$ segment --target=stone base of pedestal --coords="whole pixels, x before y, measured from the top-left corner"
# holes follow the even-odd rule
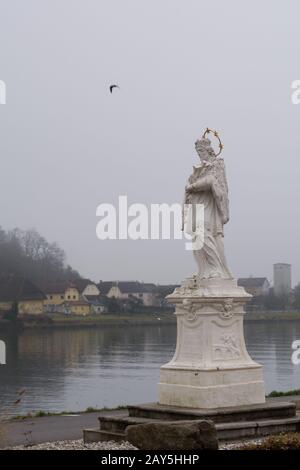
[[[181,369],[174,367],[166,367],[161,368],[160,382],[158,386],[159,394],[159,403],[165,405],[196,408],[201,409],[209,409],[240,406],[247,405],[261,404],[265,402],[265,395],[264,384],[262,374],[262,367],[259,365],[252,365],[244,368],[199,370],[195,369]]]
[[[173,359],[167,364],[161,367],[159,390],[159,401],[160,405],[166,405],[199,409],[212,409],[226,407],[260,404],[265,403],[265,392],[261,365],[253,361],[247,351],[244,339],[243,323],[244,305],[251,297],[243,288],[238,286],[234,279],[219,279],[199,280],[195,277],[186,281],[169,296],[168,300],[176,306],[175,314],[177,318],[177,342],[176,349]]]
[[[300,416],[296,414],[296,404],[291,402],[269,401],[268,399],[267,403],[255,405],[232,407],[227,406],[223,408],[209,409],[196,409],[188,407],[181,407],[162,405],[155,403],[151,403],[129,406],[127,410],[109,415],[103,415],[99,417],[100,426],[94,429],[88,429],[84,430],[84,442],[111,441],[122,441],[126,440],[126,429],[128,426],[147,423],[172,422],[198,420],[211,420],[215,423],[218,437],[219,440],[230,440],[246,438],[260,438],[267,435],[276,434],[283,432],[298,432],[300,429]]]

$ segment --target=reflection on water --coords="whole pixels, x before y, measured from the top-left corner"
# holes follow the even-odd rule
[[[176,340],[176,326],[109,327],[94,329],[85,329],[34,331],[26,331],[19,333],[0,333],[0,338],[7,342],[7,366],[0,366],[0,408],[10,406],[20,389],[27,389],[20,404],[12,409],[14,413],[23,413],[35,410],[55,411],[70,410],[81,410],[91,406],[95,407],[112,406],[153,401],[157,400],[157,384],[159,377],[159,367],[172,357]],[[245,324],[245,335],[248,349],[252,357],[263,364],[267,391],[300,388],[300,366],[294,366],[291,362],[291,345],[294,339],[300,339],[300,322],[261,322]]]
[[[252,358],[264,365],[264,376],[267,392],[274,390],[283,390],[300,389],[300,366],[293,365],[291,361],[292,351],[292,344],[295,339],[300,339],[300,321],[292,321],[282,322],[284,321],[272,322],[268,322],[257,322],[245,323],[245,337],[248,350]]]

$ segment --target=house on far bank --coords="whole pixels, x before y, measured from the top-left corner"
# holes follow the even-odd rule
[[[5,312],[11,311],[16,304],[17,306],[19,315],[29,314],[38,315],[43,313],[44,300],[46,299],[45,294],[32,282],[22,276],[13,274],[9,275],[4,275],[0,275],[0,311]]]
[[[139,299],[144,306],[158,306],[159,304],[157,299],[156,286],[155,284],[147,283],[143,283],[136,281],[108,281],[104,282],[100,281],[101,282],[97,285],[101,295],[105,295],[109,298],[114,298],[122,300],[128,300],[132,298]]]
[[[90,305],[84,297],[80,295],[80,291],[78,289],[75,281],[59,281],[49,283],[44,287],[44,291],[46,295],[46,299],[44,303],[45,304],[44,309],[46,313],[61,313],[68,314],[81,315],[85,316],[89,314],[91,310]]]
[[[258,297],[268,295],[270,290],[270,284],[267,278],[265,277],[250,277],[246,278],[239,278],[237,282],[239,287],[240,286],[245,288],[246,292],[247,292],[255,297]]]
[[[85,297],[89,296],[90,297],[98,297],[100,293],[99,289],[95,283],[88,279],[77,279],[72,282],[75,287],[76,287],[78,291],[81,296]]]
[[[111,288],[117,284],[117,281],[100,281],[97,285],[99,291],[101,296],[107,296],[107,295]]]
[[[86,316],[90,314],[91,312],[90,304],[85,300],[83,299],[78,299],[80,300],[72,301],[64,301],[62,305],[61,306],[61,313],[67,314],[78,315]]]
[[[107,302],[105,301],[105,297],[100,295],[96,296],[93,296],[85,295],[84,298],[89,304],[90,306],[91,313],[98,314],[107,313],[108,311]]]
[[[44,286],[43,289],[45,293],[47,300],[45,301],[45,305],[51,305],[53,306],[60,305],[65,302],[72,301],[74,302],[79,300],[80,295],[74,283],[67,281],[59,281],[55,282],[51,282]]]
[[[90,313],[99,314],[107,312],[107,308],[105,300],[105,297],[100,295],[99,289],[95,283],[88,279],[78,279],[73,282],[77,289],[80,295],[80,297],[90,305]]]

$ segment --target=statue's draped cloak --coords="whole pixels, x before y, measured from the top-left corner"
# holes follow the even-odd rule
[[[227,266],[224,253],[223,240],[223,225],[229,221],[229,214],[228,187],[226,179],[224,160],[219,158],[216,158],[195,168],[188,181],[188,185],[195,184],[195,191],[185,193],[185,204],[202,204],[204,208],[204,246],[199,250],[195,250],[194,253],[199,269],[199,276],[202,278],[216,277],[231,278],[232,276]]]
[[[227,223],[229,219],[229,211],[228,188],[225,171],[224,159],[216,158],[213,162],[205,165],[194,166],[194,171],[188,181],[189,185],[204,182],[209,182],[211,190],[211,195],[206,194],[210,191],[201,191],[193,193],[185,193],[185,204],[204,204],[205,214],[205,223],[210,225],[214,233],[223,233],[223,225]],[[215,207],[209,207],[214,203]],[[211,200],[211,196],[213,196],[213,201]],[[208,201],[206,200],[208,195]]]

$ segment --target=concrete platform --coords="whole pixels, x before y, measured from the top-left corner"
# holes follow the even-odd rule
[[[210,419],[217,423],[254,420],[270,418],[294,417],[296,412],[296,404],[289,402],[272,402],[268,401],[262,404],[243,406],[212,409],[196,409],[163,405],[155,403],[144,404],[133,406],[128,406],[128,410],[129,416],[150,419],[175,420],[179,420]]]
[[[189,408],[185,408],[168,406],[151,403],[128,407],[128,411],[119,416],[109,415],[99,417],[99,427],[95,429],[84,429],[84,442],[108,441],[107,440],[121,441],[125,439],[125,433],[128,426],[150,422],[165,421],[194,420],[209,419],[215,422],[219,440],[229,440],[240,439],[246,437],[256,437],[283,432],[300,431],[300,415],[296,415],[296,405],[292,402],[283,402],[268,400],[265,404],[209,410],[196,410]]]

